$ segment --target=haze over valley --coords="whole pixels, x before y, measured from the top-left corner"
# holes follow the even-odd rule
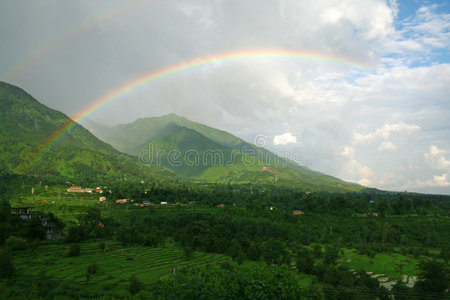
[[[185,299],[338,299],[353,300],[450,299],[450,2],[443,0],[124,0],[13,0],[0,0],[0,299]]]

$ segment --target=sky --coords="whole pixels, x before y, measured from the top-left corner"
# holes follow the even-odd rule
[[[102,124],[111,125],[172,113],[227,131],[247,141],[257,143],[312,169],[367,186],[387,190],[450,194],[450,3],[445,0],[428,1],[404,0],[276,0],[209,0],[205,1],[167,0],[82,0],[78,1],[60,0],[0,0],[0,79],[24,89],[42,103],[75,118],[111,92],[149,74],[198,59],[215,58],[197,66],[181,70],[143,84],[122,94],[90,113],[87,118]],[[224,55],[235,53],[262,53],[268,51],[307,53],[302,56],[249,56],[223,60]]]

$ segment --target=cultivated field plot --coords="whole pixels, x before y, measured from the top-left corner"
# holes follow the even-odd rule
[[[375,274],[384,274],[392,278],[400,278],[404,275],[413,276],[418,276],[418,260],[408,256],[395,253],[379,253],[374,256],[374,258],[371,258],[366,255],[357,254],[356,250],[352,249],[344,249],[344,255],[341,259],[337,260],[351,269],[358,270],[362,269]]]
[[[126,290],[129,284],[130,278],[133,274],[146,286],[156,282],[160,277],[170,274],[175,266],[178,271],[189,264],[201,265],[212,264],[217,264],[230,260],[224,255],[195,252],[187,259],[182,250],[172,246],[166,247],[155,247],[133,246],[123,247],[120,243],[107,242],[103,253],[98,242],[80,243],[81,252],[79,257],[66,257],[70,245],[44,245],[32,250],[23,252],[15,256],[15,265],[17,269],[17,274],[24,280],[31,278],[35,280],[45,278],[78,284],[88,290],[97,290],[111,291]],[[87,275],[88,267],[94,264],[98,267],[94,274]]]

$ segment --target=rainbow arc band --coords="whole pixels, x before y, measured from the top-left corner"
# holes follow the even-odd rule
[[[119,98],[129,92],[154,81],[171,75],[214,63],[263,58],[289,58],[341,65],[352,69],[356,69],[365,72],[372,72],[372,69],[360,62],[351,60],[344,58],[322,53],[314,52],[279,49],[257,49],[251,50],[237,51],[196,58],[160,69],[155,71],[152,71],[113,90],[107,93],[103,96],[95,100],[88,106],[78,113],[75,118],[62,126],[50,136],[46,140],[37,151],[31,162],[30,166],[32,166],[33,162],[39,158],[41,154],[47,151],[84,119],[107,104]]]

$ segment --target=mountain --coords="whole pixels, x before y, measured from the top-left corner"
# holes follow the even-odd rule
[[[106,125],[100,122],[94,120],[90,118],[84,118],[78,123],[81,125],[85,128],[89,130],[94,136],[101,139],[103,137],[101,137],[103,133],[108,131],[111,126]]]
[[[156,163],[171,169],[180,175],[208,180],[235,179],[244,173],[253,172],[261,173],[259,164],[257,159],[224,146],[211,140],[197,131],[171,122],[169,123],[159,131],[159,136],[142,145],[137,148],[139,151],[135,153],[141,162],[145,162]]]
[[[62,113],[47,107],[19,88],[0,81],[0,104],[2,108],[0,112],[0,173],[62,176],[69,178],[90,180],[127,177],[169,179],[181,176],[198,180],[219,182],[256,183],[273,183],[290,185],[309,190],[338,191],[356,191],[364,188],[312,170],[280,157],[264,148],[258,147],[226,132],[203,125],[173,114],[155,118],[142,118],[132,123],[118,125],[110,128],[91,121],[84,123],[105,141],[100,140],[89,131]]]
[[[143,118],[127,124],[121,124],[105,130],[100,137],[120,151],[137,156],[142,163],[157,163],[174,171],[180,175],[208,181],[239,182],[277,182],[296,186],[311,190],[343,191],[348,190],[355,191],[360,190],[364,187],[355,184],[349,183],[299,165],[292,161],[278,156],[268,150],[249,143],[227,132],[194,122],[174,114],[169,114],[161,117]]]
[[[73,121],[63,113],[49,108],[39,102],[23,90],[15,86],[0,81],[0,104],[1,108],[0,115],[0,172],[11,174],[49,175],[64,176],[68,178],[96,178],[132,176],[147,177],[152,175],[165,176],[174,176],[173,172],[160,166],[140,164],[135,157],[117,151],[110,145],[98,139],[82,126],[78,124],[72,127]],[[54,134],[62,131],[65,128],[72,128],[61,135]]]

